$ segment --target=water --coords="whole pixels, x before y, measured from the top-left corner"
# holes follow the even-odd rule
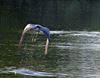
[[[0,78],[100,78],[100,32],[96,32],[92,31],[91,32],[83,31],[51,31],[51,42],[49,46],[48,54],[46,57],[44,54],[44,49],[45,41],[46,39],[44,35],[39,34],[38,38],[37,38],[36,42],[32,42],[32,39],[33,37],[31,33],[27,33],[24,39],[23,45],[22,48],[19,49],[18,47],[18,43],[20,38],[21,33],[16,31],[14,32],[2,32],[0,36],[0,74]]]

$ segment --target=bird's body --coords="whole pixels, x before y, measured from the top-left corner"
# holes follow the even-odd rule
[[[50,41],[50,30],[46,27],[44,27],[39,24],[27,24],[22,33],[21,40],[20,38],[19,46],[21,46],[23,39],[24,36],[26,32],[32,29],[32,30],[36,30],[35,31],[44,33],[47,38],[46,44],[45,47],[45,54],[47,54],[48,46],[48,45]]]

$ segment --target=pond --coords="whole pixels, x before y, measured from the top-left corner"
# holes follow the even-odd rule
[[[2,32],[0,36],[0,74],[0,78],[100,78],[100,32],[90,31],[50,31],[51,33],[51,40],[48,51],[48,55],[45,56],[44,53],[45,40],[46,40],[45,36],[41,34],[39,34],[37,38],[34,42],[32,41],[33,37],[34,36],[30,33],[27,33],[24,39],[23,46],[20,48],[18,48],[18,45],[21,34],[20,32],[15,31],[13,32]]]

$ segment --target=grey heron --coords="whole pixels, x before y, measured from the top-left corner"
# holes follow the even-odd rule
[[[39,24],[27,24],[22,33],[19,43],[19,48],[21,46],[24,36],[26,32],[32,29],[33,30],[35,30],[39,32],[43,32],[47,38],[45,48],[45,56],[47,54],[49,42],[50,42],[50,30],[46,27],[43,26]]]

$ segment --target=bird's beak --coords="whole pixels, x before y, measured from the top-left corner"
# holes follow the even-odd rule
[[[24,36],[26,32],[30,30],[32,27],[31,23],[30,25],[29,23],[24,29],[21,36],[19,43],[19,48],[20,48],[23,41]]]
[[[48,49],[49,41],[48,37],[46,42],[45,49],[45,55],[47,55]]]

